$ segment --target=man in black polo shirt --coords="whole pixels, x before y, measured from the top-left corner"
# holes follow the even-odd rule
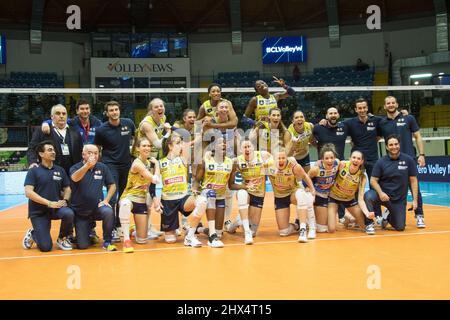
[[[385,97],[385,103],[384,108],[387,114],[379,123],[379,135],[385,139],[389,136],[394,134],[398,136],[402,153],[404,153],[416,160],[416,154],[412,139],[413,135],[416,140],[417,147],[419,151],[419,157],[417,158],[417,162],[421,167],[425,167],[425,156],[424,145],[420,131],[420,129],[415,119],[412,115],[404,115],[398,111],[398,104],[396,98],[392,96]],[[424,216],[422,198],[419,186],[418,189],[418,205],[415,211],[416,222],[418,228],[425,228]]]
[[[35,241],[41,252],[49,252],[52,248],[52,239],[50,234],[51,224],[51,220],[61,220],[60,232],[56,244],[61,250],[72,250],[72,245],[67,236],[71,233],[73,226],[74,213],[72,209],[68,207],[68,203],[71,193],[69,178],[63,168],[54,164],[56,153],[52,141],[43,141],[37,145],[36,151],[38,155],[40,164],[30,169],[27,173],[24,184],[26,197],[29,198],[28,207],[28,216],[30,219],[33,227],[27,231],[22,243],[24,249],[31,249]],[[61,200],[61,193],[64,194]]]
[[[39,129],[35,130],[27,152],[27,158],[30,168],[38,166],[38,157],[35,148],[41,141],[50,140],[55,147],[56,155],[55,164],[64,168],[65,171],[68,175],[70,167],[81,160],[81,155],[83,143],[79,132],[73,127],[67,125],[67,112],[65,107],[59,104],[52,107],[51,111],[52,127],[49,134],[45,134]]]
[[[400,140],[396,135],[392,135],[386,138],[386,149],[388,154],[378,160],[375,164],[370,182],[373,189],[366,192],[364,197],[367,207],[370,212],[374,212],[376,207],[384,206],[389,210],[383,214],[383,228],[389,223],[398,231],[404,231],[406,222],[406,210],[408,186],[409,184],[412,190],[413,204],[413,209],[416,210],[418,206],[418,191],[417,168],[414,159],[404,153],[400,152]]]
[[[114,180],[110,171],[106,165],[98,161],[99,155],[99,150],[96,145],[86,144],[83,149],[83,161],[76,164],[70,168],[73,194],[71,206],[75,212],[75,227],[77,238],[77,245],[79,249],[87,249],[91,243],[90,239],[91,221],[99,220],[103,222],[103,235],[104,241],[103,248],[108,251],[117,251],[116,247],[112,243],[112,232],[114,224],[114,212],[109,202],[116,190]],[[108,191],[106,197],[103,196],[103,186],[107,186]]]
[[[379,139],[377,128],[381,117],[368,114],[368,103],[364,98],[356,99],[355,106],[355,111],[358,116],[344,121],[348,128],[348,134],[352,140],[352,152],[356,150],[361,151],[364,155],[365,160],[364,164],[369,180],[371,176],[372,170],[375,163],[378,159],[378,147],[377,143]]]
[[[115,212],[116,217],[115,224],[116,230],[113,230],[113,241],[119,241],[117,228],[120,227],[120,220],[118,216],[118,211],[117,203],[126,186],[129,170],[131,166],[131,160],[130,147],[132,139],[135,133],[135,126],[132,120],[127,118],[120,118],[120,104],[115,101],[110,101],[105,104],[104,111],[109,120],[104,123],[97,129],[94,141],[95,144],[102,147],[102,162],[108,166],[113,176],[117,189],[115,196],[111,200],[111,205]]]
[[[326,114],[326,119],[327,123],[324,125],[316,124],[313,129],[313,134],[317,142],[318,146],[318,154],[325,143],[332,143],[335,147],[338,154],[338,158],[341,160],[344,160],[345,142],[348,135],[348,129],[345,123],[341,122],[337,122],[340,116],[338,110],[333,107],[329,107]]]

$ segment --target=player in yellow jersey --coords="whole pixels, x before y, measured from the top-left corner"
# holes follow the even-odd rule
[[[287,131],[290,133],[290,140],[287,144],[286,147],[288,151],[288,155],[294,157],[297,161],[305,170],[307,172],[309,171],[310,167],[309,144],[316,146],[317,145],[314,136],[312,132],[314,125],[311,123],[306,121],[304,115],[302,111],[296,111],[293,116],[292,122]]]
[[[172,134],[166,142],[167,147],[164,153],[166,156],[159,161],[162,184],[162,190],[160,206],[162,210],[161,219],[161,230],[165,232],[165,240],[168,244],[176,242],[176,231],[179,227],[179,220],[178,213],[180,212],[186,216],[191,216],[190,228],[184,240],[185,246],[199,247],[203,244],[195,237],[195,232],[199,222],[206,211],[207,199],[201,195],[189,195],[188,190],[188,170],[187,157],[182,153],[183,143],[181,137],[177,134]]]
[[[226,156],[226,145],[224,137],[220,137],[211,144],[213,150],[207,153],[204,159],[204,163],[198,167],[197,175],[194,180],[192,189],[193,193],[199,193],[200,180],[201,182],[201,195],[207,198],[208,203],[206,213],[208,224],[208,246],[216,248],[224,247],[221,240],[223,229],[225,206],[225,202],[228,186],[229,179],[233,168],[233,163],[232,159]]]
[[[254,141],[256,138],[258,142],[258,151],[267,151],[272,154],[276,154],[278,147],[283,147],[289,142],[291,138],[289,133],[282,121],[281,110],[276,107],[269,110],[268,122],[262,121],[258,121],[253,129],[250,134],[250,140]],[[275,137],[278,136],[278,139]]]
[[[313,183],[302,167],[296,161],[294,157],[287,157],[285,148],[281,148],[274,160],[274,165],[268,168],[268,175],[270,179],[274,193],[275,209],[276,218],[280,236],[289,236],[297,231],[297,227],[293,224],[289,222],[291,204],[296,205],[299,222],[299,242],[307,242],[307,238],[315,239],[315,221],[314,217],[313,204],[315,193]],[[299,184],[299,180],[304,180],[307,186],[307,191]],[[310,233],[308,238],[306,234],[306,227],[308,219]],[[307,220],[309,211],[312,213]]]
[[[210,119],[205,119],[203,123],[204,140],[209,141],[213,141],[215,137],[220,136],[224,138],[226,145],[226,155],[231,158],[234,158],[237,152],[238,146],[239,146],[240,136],[237,132],[236,126],[228,128],[220,129],[212,129],[209,125]],[[230,118],[230,106],[225,100],[219,102],[217,106],[217,110],[216,117],[214,122],[220,124],[227,123]],[[231,224],[231,213],[233,205],[233,201],[235,192],[236,191],[227,189],[225,201],[225,229],[228,231]]]
[[[194,152],[196,144],[201,144],[202,142],[201,128],[196,126],[196,112],[192,109],[187,108],[183,112],[183,116],[182,121],[176,121],[172,127],[172,131],[180,135],[188,148],[183,151],[189,153],[190,165],[189,169],[190,171],[190,177],[189,182],[192,183],[192,174],[196,172],[197,165],[193,160]],[[181,224],[182,228],[186,233],[189,229],[188,218],[181,214]],[[177,234],[181,236],[181,229],[178,229]]]
[[[130,221],[131,213],[133,213],[136,226],[136,235],[135,239],[138,244],[142,244],[147,242],[148,232],[148,221],[150,217],[150,212],[146,206],[148,189],[150,183],[159,183],[159,166],[156,159],[152,157],[148,160],[151,150],[151,145],[147,138],[141,138],[136,145],[136,149],[139,156],[132,163],[129,173],[126,187],[120,199],[119,206],[119,216],[122,228],[124,240],[123,247],[123,251],[128,253],[134,251],[130,238]],[[155,171],[153,175],[150,171],[150,161],[155,165]]]
[[[249,140],[245,140],[241,142],[241,155],[233,159],[233,170],[229,182],[230,190],[237,190],[237,196],[239,213],[236,217],[234,222],[228,231],[233,234],[240,225],[244,226],[245,244],[252,244],[258,228],[261,216],[264,200],[266,184],[266,168],[272,165],[273,159],[269,152],[263,151],[255,151],[253,143]],[[235,176],[238,171],[242,174],[243,184],[235,184]]]
[[[135,143],[142,137],[146,137],[151,143],[151,151],[150,156],[159,159],[162,155],[162,148],[163,140],[168,138],[171,133],[171,127],[169,123],[166,123],[165,108],[164,101],[159,98],[154,98],[149,103],[147,108],[148,112],[147,115],[140,123],[137,131]],[[147,202],[149,212],[151,211],[152,201],[156,193],[156,188],[155,184],[150,184]],[[155,230],[151,223],[151,219],[148,220],[149,226],[149,239],[155,239],[162,235],[162,232]],[[132,149],[132,154],[134,157],[138,157],[135,144]]]
[[[316,228],[317,232],[328,232],[328,222],[333,220],[328,218],[328,199],[330,190],[333,185],[334,184],[339,167],[339,162],[335,148],[333,144],[329,143],[322,146],[319,155],[319,159],[309,171],[308,174],[313,182],[316,193],[314,203],[314,208],[316,219]],[[335,230],[335,225],[331,226],[331,230]]]
[[[229,100],[222,98],[221,94],[222,90],[221,85],[213,83],[208,86],[208,91],[209,99],[207,100],[200,106],[199,111],[197,116],[197,120],[201,120],[205,119],[210,123],[209,128],[217,129],[222,130],[220,129],[235,128],[238,123],[238,119],[232,104]],[[218,102],[225,101],[229,104],[229,118],[228,122],[218,123],[211,120],[216,120]]]
[[[341,161],[334,185],[331,187],[328,202],[328,219],[333,221],[328,223],[328,231],[331,232],[335,231],[329,227],[336,225],[336,218],[338,211],[338,205],[342,204],[355,219],[358,226],[363,228],[365,224],[364,215],[369,219],[374,219],[374,214],[368,210],[364,200],[364,195],[366,180],[364,173],[364,156],[362,152],[356,150],[352,152],[349,161]],[[368,224],[365,228],[366,234],[375,234],[373,224]]]
[[[288,86],[283,79],[279,79],[273,76],[274,82],[282,87],[287,91],[283,92],[278,92],[274,94],[270,94],[268,85],[262,80],[257,80],[254,87],[257,94],[257,96],[252,97],[248,104],[243,117],[242,122],[247,125],[252,126],[259,121],[263,121],[268,122],[269,110],[278,106],[277,103],[280,100],[285,99],[291,96],[296,95],[294,89]],[[255,114],[255,119],[250,119],[253,113]]]

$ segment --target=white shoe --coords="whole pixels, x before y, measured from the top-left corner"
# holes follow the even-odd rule
[[[68,251],[72,250],[72,245],[70,241],[67,237],[63,238],[58,238],[56,242],[56,244],[61,250]]]
[[[147,238],[149,240],[153,240],[158,239],[160,235],[165,234],[162,232],[160,232],[152,229],[148,231]]]
[[[23,239],[22,244],[23,248],[27,250],[31,249],[34,243],[34,241],[32,235],[33,228],[29,228],[31,229],[28,229]]]
[[[202,245],[202,244],[195,236],[191,237],[186,236],[184,240],[184,245],[186,246],[197,247],[201,247]]]
[[[302,228],[301,230],[300,228],[298,242],[305,243],[309,242],[308,241],[307,236],[306,229]]]
[[[229,226],[228,230],[229,234],[230,232],[231,234],[236,232],[236,231],[242,224],[241,220],[237,220],[239,221],[236,221]]]
[[[365,230],[366,234],[370,235],[374,235],[375,234],[375,230],[374,225],[375,224],[372,223],[368,224],[365,228]]]
[[[171,234],[166,234],[165,237],[166,244],[167,243],[171,244],[176,242],[176,240],[177,240],[175,235]]]
[[[246,245],[250,245],[253,244],[253,240],[252,233],[251,231],[245,231],[245,243]]]
[[[316,237],[316,229],[314,228],[310,228],[308,232],[308,234],[307,238],[310,239],[315,239]]]
[[[424,221],[424,217],[422,215],[418,215],[416,218],[416,222],[417,228],[425,228],[426,226],[425,222]]]
[[[382,226],[383,218],[382,216],[377,216],[376,219],[376,225],[381,227]]]
[[[230,220],[226,220],[224,224],[224,228],[226,232],[229,232],[230,226],[231,228],[232,222]]]
[[[218,238],[217,234],[214,234],[210,236],[208,240],[208,246],[214,248],[223,248],[224,245],[222,241]]]
[[[152,224],[150,231],[153,233],[159,235],[157,236],[161,236],[165,234],[163,233],[165,232],[157,230]]]

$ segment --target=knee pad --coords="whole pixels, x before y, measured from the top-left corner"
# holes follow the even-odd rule
[[[215,190],[211,189],[205,189],[207,190],[203,190],[201,196],[205,197],[207,200],[207,209],[216,209],[216,194]]]
[[[124,220],[128,220],[129,221],[131,214],[132,205],[131,201],[127,199],[124,199],[120,201],[119,206],[119,218]]]
[[[172,234],[165,234],[165,241],[166,243],[170,243],[171,244],[176,242],[176,235]]]
[[[328,232],[328,226],[326,225],[316,224],[316,231],[320,233]]]
[[[201,218],[204,213],[205,213],[207,206],[208,200],[202,195],[201,195],[197,197],[195,201],[195,206],[196,206],[193,212],[193,216]]]
[[[238,190],[237,194],[238,204],[238,209],[248,209],[249,206],[248,201],[249,194],[248,193],[246,190],[240,189],[242,190]]]
[[[308,207],[308,198],[306,192],[302,189],[297,189],[295,193],[295,195],[297,202],[297,208],[300,209],[307,209]]]

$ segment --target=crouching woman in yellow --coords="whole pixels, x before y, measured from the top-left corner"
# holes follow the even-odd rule
[[[274,160],[275,164],[268,168],[268,175],[271,182],[274,194],[275,208],[276,218],[280,236],[289,236],[297,231],[294,224],[289,223],[290,209],[291,204],[296,205],[298,218],[300,222],[299,237],[298,242],[307,242],[306,228],[308,211],[311,211],[313,220],[309,222],[310,231],[309,238],[315,238],[315,223],[313,206],[315,191],[312,181],[300,164],[299,165],[294,157],[287,157],[286,152],[284,148],[280,148],[278,153]],[[308,193],[297,181],[303,179],[308,187]]]
[[[136,226],[136,234],[135,241],[139,244],[144,244],[147,242],[148,222],[150,211],[148,213],[146,201],[148,188],[151,183],[155,184],[159,183],[159,168],[157,160],[153,157],[148,160],[151,150],[151,144],[147,138],[141,138],[137,143],[138,156],[133,162],[128,175],[127,185],[120,199],[119,206],[119,216],[123,232],[123,251],[127,253],[135,252],[130,239],[130,221],[131,213],[133,213]],[[150,163],[155,164],[155,171],[153,175],[150,170]]]
[[[191,215],[190,228],[184,240],[184,245],[194,247],[201,247],[202,243],[195,237],[195,232],[199,222],[206,211],[207,205],[207,199],[202,195],[188,195],[188,154],[183,154],[182,139],[178,134],[172,134],[166,142],[167,144],[164,149],[165,157],[159,161],[162,184],[162,189],[161,202],[155,205],[156,209],[161,212],[161,229],[165,234],[165,241],[168,243],[176,243],[176,231],[179,227],[179,212],[186,217]]]

